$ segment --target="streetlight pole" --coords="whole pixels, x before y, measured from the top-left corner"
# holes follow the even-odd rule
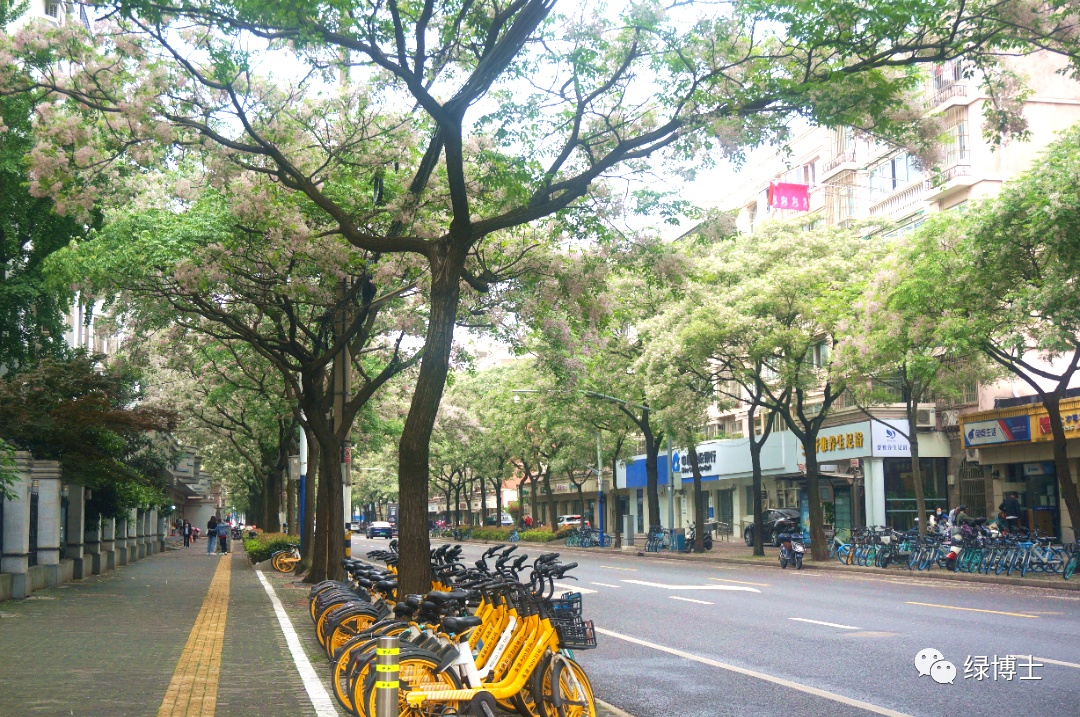
[[[668,502],[669,530],[673,531],[675,526],[674,499],[674,486],[673,455],[670,437],[670,431],[665,431],[668,465]],[[672,541],[672,549],[674,549],[674,541]],[[670,535],[674,536],[674,532]]]
[[[605,523],[606,505],[604,499],[602,479],[602,474],[603,466],[602,461],[601,438],[601,432],[598,428],[597,433],[597,501],[598,525],[602,537],[605,531]]]

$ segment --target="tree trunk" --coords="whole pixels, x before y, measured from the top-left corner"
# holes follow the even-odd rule
[[[303,518],[302,533],[303,550],[299,572],[306,572],[310,570],[315,552],[315,540],[314,536],[315,516],[317,500],[317,482],[319,478],[319,472],[318,468],[321,454],[318,444],[311,432],[307,430],[308,457],[307,472],[305,480],[305,495],[304,499],[305,511]],[[311,582],[310,578],[305,581]]]
[[[1073,536],[1073,541],[1067,541],[1064,535],[1060,536],[1062,542],[1076,542],[1080,537],[1080,497],[1078,497],[1077,487],[1072,476],[1067,454],[1067,439],[1060,414],[1060,393],[1056,392],[1052,394],[1044,394],[1042,402],[1048,413],[1053,439],[1053,450],[1055,469],[1063,498],[1071,519]]]
[[[921,466],[919,455],[918,435],[916,425],[916,415],[917,403],[911,402],[908,407],[909,437],[912,477],[916,501],[917,525],[920,536],[925,536],[927,528],[927,514],[924,488],[921,471]]]
[[[557,528],[558,518],[558,514],[557,501],[553,490],[550,483],[550,468],[545,468],[542,473],[543,477],[543,483],[546,490],[547,498],[547,517],[553,530]]]
[[[648,531],[661,526],[660,508],[658,494],[658,463],[659,443],[654,439],[649,424],[649,413],[645,411],[642,423],[642,430],[646,445],[646,464],[648,516],[649,520]],[[673,484],[669,465],[669,489]]]
[[[812,558],[817,561],[823,561],[828,559],[828,548],[826,544],[823,523],[823,511],[820,499],[819,485],[818,464],[816,453],[816,431],[806,433],[806,438],[803,442],[806,464],[811,547]]]
[[[332,445],[323,445],[321,454],[322,462],[320,469],[320,486],[325,482],[327,489],[326,511],[319,513],[320,532],[324,532],[326,540],[325,579],[342,580],[345,576],[341,563],[345,556],[345,536],[343,482],[341,468],[341,451],[342,443],[335,437],[329,441]]]
[[[694,483],[695,509],[695,540],[693,549],[695,553],[703,553],[705,549],[704,544],[704,530],[705,516],[702,485],[702,477],[699,464],[699,459],[693,439],[689,443],[688,451]]]
[[[754,520],[753,541],[753,556],[764,556],[763,518],[762,487],[761,452],[763,446],[751,438],[750,442],[752,469],[753,503]]]
[[[318,478],[317,485],[316,502],[311,511],[313,522],[311,566],[306,579],[307,583],[318,583],[327,579],[327,560],[328,538],[325,526],[329,508],[328,482],[324,467],[324,452],[320,450],[319,455]]]
[[[266,472],[264,479],[265,488],[264,493],[264,513],[263,520],[264,530],[271,532],[281,532],[281,526],[279,513],[281,509],[280,498],[280,476],[277,470],[272,469]]]
[[[454,246],[450,254],[432,259],[430,312],[424,350],[409,412],[404,425],[399,447],[399,594],[426,594],[431,588],[429,533],[426,529],[431,435],[445,385],[460,294],[459,281],[468,246]]]
[[[486,520],[488,516],[488,512],[486,502],[486,481],[482,476],[479,480],[480,502],[481,509],[480,520],[480,525],[482,526],[486,524]],[[498,525],[498,521],[496,521],[496,525]]]

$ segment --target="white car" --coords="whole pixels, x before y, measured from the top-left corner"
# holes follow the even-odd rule
[[[501,518],[501,526],[510,526],[514,525],[514,520],[510,515],[506,513],[502,513]]]
[[[579,527],[583,525],[583,517],[580,515],[564,515],[558,517],[557,528],[572,527]]]

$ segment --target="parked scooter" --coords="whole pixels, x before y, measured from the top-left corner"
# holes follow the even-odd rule
[[[803,564],[803,560],[805,549],[802,543],[803,537],[800,532],[790,533],[784,532],[779,537],[781,544],[779,555],[780,568],[785,569],[790,562],[797,570],[801,570]]]
[[[692,524],[686,529],[685,543],[682,551],[688,553],[693,551],[696,538],[696,526]],[[713,540],[710,532],[706,531],[703,536],[703,543],[705,550],[712,550],[713,546]]]
[[[233,540],[241,540],[241,530],[239,526],[240,525],[236,525],[231,528],[231,536]]]

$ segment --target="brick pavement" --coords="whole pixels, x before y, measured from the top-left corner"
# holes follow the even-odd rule
[[[264,588],[242,550],[227,556],[208,556],[202,543],[186,548],[179,546],[103,575],[37,592],[28,600],[0,602],[0,715],[39,715],[61,717],[211,717],[215,716],[313,717],[316,713],[306,692]],[[306,611],[308,587],[267,567],[263,572],[282,603],[317,674],[329,690],[329,664],[315,637]],[[621,717],[623,713],[601,707],[600,717]]]

